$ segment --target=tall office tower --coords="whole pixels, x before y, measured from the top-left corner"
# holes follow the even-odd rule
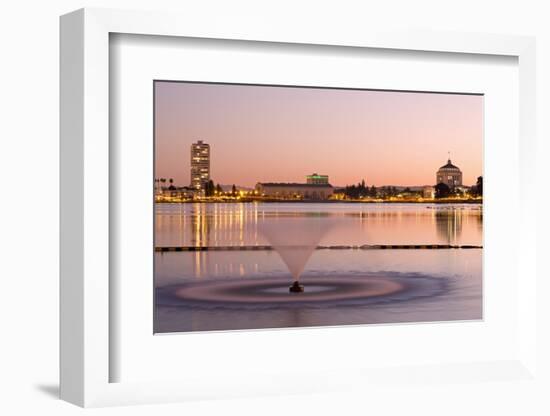
[[[204,190],[207,182],[210,180],[210,145],[200,140],[198,142],[191,145],[191,187],[198,190]]]

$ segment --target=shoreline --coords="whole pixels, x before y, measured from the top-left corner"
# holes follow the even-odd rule
[[[356,200],[279,200],[275,199],[263,200],[242,198],[238,200],[189,200],[177,201],[161,200],[155,201],[155,204],[194,204],[198,203],[205,204],[222,204],[232,203],[236,204],[247,203],[288,203],[325,204],[334,204],[338,203],[353,204],[458,204],[468,204],[483,205],[483,200],[463,200],[449,199],[427,200],[380,200],[376,201]]]

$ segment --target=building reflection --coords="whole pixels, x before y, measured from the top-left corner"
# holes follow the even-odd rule
[[[191,212],[184,219],[192,230],[189,241],[181,245],[189,244],[196,247],[204,247],[232,245],[257,244],[257,241],[248,241],[251,235],[256,236],[255,226],[258,214],[256,207],[243,204],[228,206],[224,204],[216,204],[210,205],[202,203],[195,203]]]
[[[414,207],[370,206],[366,210],[326,213],[326,221],[332,223],[333,227],[324,239],[324,244],[342,245],[385,244],[480,244],[482,233],[482,211],[476,207],[445,208],[441,207],[420,208]],[[309,210],[284,211],[274,205],[266,207],[256,204],[218,204],[191,203],[176,205],[160,204],[157,213],[155,240],[156,246],[183,246],[206,247],[257,245],[268,244],[258,229],[259,223],[278,219],[306,217],[319,214]]]
[[[480,211],[479,215],[476,216],[476,221],[477,230],[481,236],[483,232],[483,213],[484,212]]]
[[[452,210],[434,210],[435,222],[437,234],[442,243],[451,244],[455,244],[460,241],[460,235],[461,237],[464,218],[464,213],[458,210],[450,209]]]
[[[211,215],[208,215],[207,210],[204,204],[197,203],[193,204],[193,208],[192,214],[189,218],[190,222],[191,234],[191,245],[198,247],[202,247],[209,246],[211,232],[213,225],[216,229],[214,222],[215,217]]]

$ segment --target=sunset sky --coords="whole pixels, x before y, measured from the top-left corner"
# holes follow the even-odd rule
[[[163,82],[155,82],[155,116],[156,178],[173,178],[176,186],[188,186],[190,181],[190,144],[200,139],[211,145],[211,176],[215,183],[252,187],[258,182],[305,182],[305,176],[314,172],[329,175],[331,185],[340,186],[365,180],[368,185],[435,185],[435,171],[446,162],[450,150],[453,164],[462,169],[464,185],[473,185],[482,172],[483,96],[355,90]]]

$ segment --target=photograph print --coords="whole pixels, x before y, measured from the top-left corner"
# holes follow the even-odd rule
[[[470,94],[172,81],[154,81],[154,294],[154,333],[215,331],[476,320],[482,319],[483,199],[483,94]]]

